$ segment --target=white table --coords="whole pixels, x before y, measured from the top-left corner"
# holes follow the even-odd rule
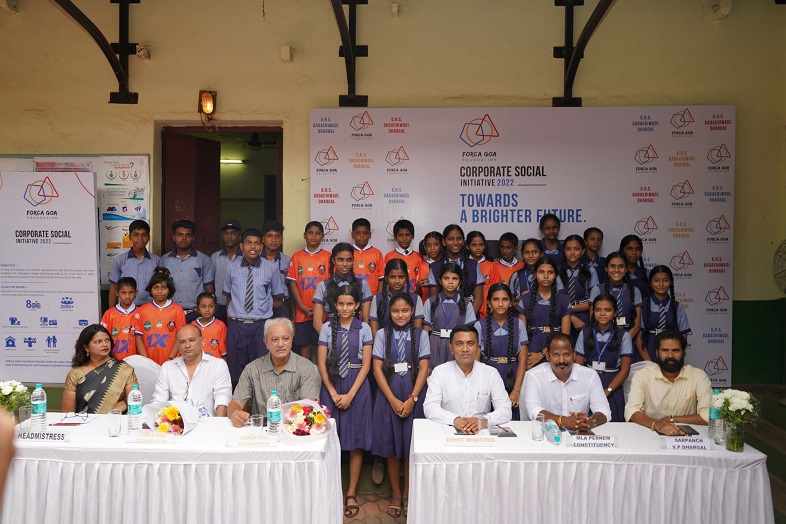
[[[485,522],[512,523],[570,522],[575,523],[675,523],[698,524],[709,522],[762,524],[775,522],[765,455],[747,445],[741,454],[719,448],[708,451],[668,451],[661,447],[661,437],[648,429],[632,423],[611,423],[596,428],[596,434],[616,436],[617,448],[595,449],[555,446],[547,441],[536,442],[531,439],[531,422],[512,422],[508,424],[517,434],[517,438],[499,438],[497,447],[477,448],[446,447],[443,427],[429,420],[415,420],[410,461],[409,524],[455,524]],[[707,427],[696,427],[705,438]]]
[[[64,524],[225,523],[276,522],[308,523],[313,522],[341,523],[343,517],[339,442],[334,430],[328,438],[313,443],[294,445],[282,444],[275,448],[231,448],[226,446],[226,436],[248,434],[252,428],[233,428],[228,418],[203,418],[192,432],[179,438],[177,444],[134,444],[126,441],[125,431],[120,437],[110,438],[107,431],[107,416],[102,415],[88,424],[75,428],[49,428],[53,430],[73,429],[73,441],[64,443],[17,441],[17,451],[7,483],[2,515],[3,524],[42,523]],[[61,414],[49,413],[50,423],[63,418]]]

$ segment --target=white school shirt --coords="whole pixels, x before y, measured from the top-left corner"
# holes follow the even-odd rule
[[[508,422],[512,419],[511,402],[502,380],[496,368],[479,362],[474,362],[472,371],[466,376],[454,360],[435,367],[428,379],[428,387],[424,407],[425,416],[429,419],[441,424],[452,424],[456,417],[471,417],[482,413],[487,420],[489,427]]]
[[[231,380],[227,364],[223,359],[216,358],[203,352],[201,361],[198,365],[189,385],[186,365],[182,356],[164,363],[161,368],[152,401],[156,402],[177,401],[185,401],[199,410],[201,416],[216,416],[216,406],[228,406],[232,394],[231,385]]]
[[[569,377],[565,383],[555,376],[549,362],[544,362],[526,373],[520,400],[520,405],[526,406],[521,415],[527,415],[531,421],[539,413],[544,410],[557,415],[569,416],[571,411],[575,412],[582,411],[588,414],[590,410],[594,413],[603,413],[609,421],[611,417],[610,407],[597,371],[574,363]]]

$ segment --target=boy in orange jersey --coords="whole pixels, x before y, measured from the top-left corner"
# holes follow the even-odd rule
[[[286,279],[290,289],[290,296],[295,322],[295,337],[292,345],[300,348],[300,355],[310,360],[312,347],[318,343],[318,335],[313,325],[313,299],[318,283],[328,277],[328,270],[330,259],[330,251],[321,249],[320,245],[324,237],[324,227],[319,221],[312,221],[306,225],[304,236],[306,243],[306,248],[293,254],[288,269]]]
[[[226,358],[226,342],[227,328],[226,324],[215,316],[217,305],[216,297],[213,293],[207,292],[203,292],[198,295],[197,300],[197,310],[200,316],[191,323],[199,328],[202,334],[202,348],[203,352],[217,358]]]
[[[500,282],[510,286],[510,280],[512,275],[523,268],[523,262],[516,257],[519,239],[513,232],[506,232],[501,235],[498,244],[498,250],[500,254],[500,259],[494,262],[498,274],[500,278]]]
[[[137,293],[137,284],[135,279],[131,277],[120,277],[114,287],[117,298],[117,303],[106,311],[101,320],[101,324],[111,335],[114,345],[115,358],[121,360],[131,355],[137,354],[135,338],[135,326],[137,318],[136,307],[134,303]]]
[[[399,258],[405,261],[407,265],[409,276],[409,290],[417,293],[421,291],[418,287],[418,284],[428,277],[429,266],[418,251],[409,248],[414,237],[414,226],[411,221],[404,219],[400,219],[394,225],[393,231],[397,247],[386,254],[383,263],[386,264],[391,258]]]
[[[366,218],[358,218],[352,224],[351,236],[354,242],[354,273],[358,278],[367,282],[373,296],[378,293],[379,284],[383,277],[384,270],[383,257],[379,249],[369,245],[371,234],[371,224]]]

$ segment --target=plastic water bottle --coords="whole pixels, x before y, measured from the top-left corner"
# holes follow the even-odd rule
[[[31,418],[31,428],[33,432],[44,432],[48,429],[47,422],[47,397],[46,393],[43,389],[41,384],[36,384],[36,387],[31,396],[32,411]]]
[[[276,390],[272,390],[269,398],[267,402],[267,421],[268,435],[271,440],[278,443],[279,437],[279,428],[281,421],[281,402]]]
[[[545,422],[544,427],[545,435],[549,442],[556,445],[560,445],[561,441],[561,433],[559,428],[555,421],[548,418]]]
[[[141,391],[139,391],[137,384],[134,384],[127,400],[128,412],[128,431],[137,431],[141,430],[142,422],[142,411],[143,397]]]
[[[711,401],[709,412],[708,427],[708,438],[714,440],[716,435],[717,427],[720,417],[720,410],[713,407],[712,403],[714,399],[715,395],[719,394],[721,390],[717,388],[713,390],[713,398]]]

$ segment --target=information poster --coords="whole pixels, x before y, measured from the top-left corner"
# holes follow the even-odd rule
[[[76,339],[82,328],[99,320],[99,304],[96,203],[95,178],[93,172],[1,172],[0,177],[0,206],[3,210],[3,219],[0,223],[0,320],[3,355],[0,365],[0,377],[27,382],[62,383],[70,367]]]
[[[35,171],[71,171],[96,173],[99,214],[99,226],[101,285],[109,286],[109,271],[114,257],[129,250],[131,246],[128,236],[128,227],[133,220],[140,219],[149,222],[148,199],[149,169],[149,156],[123,156],[113,155],[89,157],[35,157]]]
[[[497,240],[502,233],[512,231],[521,239],[540,236],[537,225],[544,213],[554,213],[562,219],[561,239],[595,225],[606,233],[602,255],[616,250],[623,235],[635,234],[643,238],[645,265],[666,264],[674,271],[677,299],[685,306],[692,328],[688,362],[705,370],[715,386],[731,386],[731,327],[735,133],[735,107],[726,106],[588,108],[318,109],[311,111],[311,217],[325,224],[325,247],[348,240],[353,219],[366,216],[373,224],[373,244],[385,252],[393,248],[392,225],[400,218],[409,218],[416,227],[414,248],[425,233],[457,222],[466,232],[481,230],[488,240]]]

